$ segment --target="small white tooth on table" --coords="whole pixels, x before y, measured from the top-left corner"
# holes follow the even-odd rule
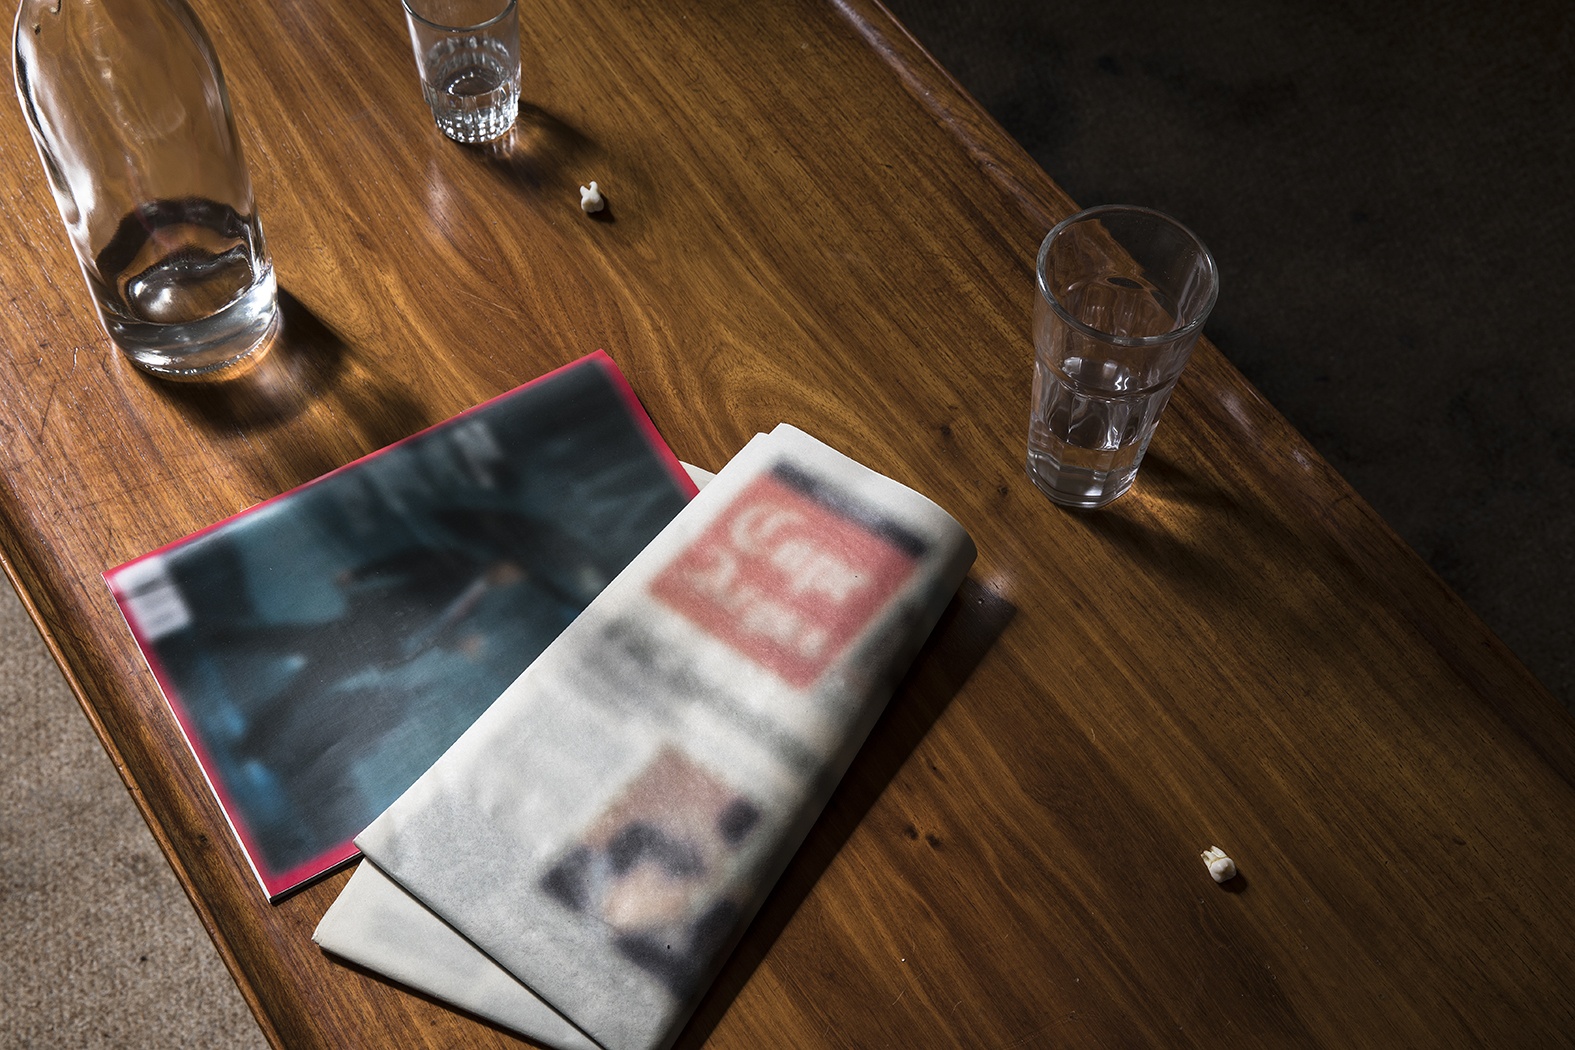
[[[579,186],[580,198],[580,206],[583,211],[588,214],[600,211],[604,208],[605,202],[596,181],[591,181],[588,186]]]
[[[1207,849],[1200,854],[1201,859],[1205,862],[1212,878],[1218,883],[1224,883],[1238,874],[1235,862],[1220,847],[1214,846]]]

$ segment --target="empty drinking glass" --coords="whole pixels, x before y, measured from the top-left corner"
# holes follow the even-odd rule
[[[1215,262],[1201,241],[1183,226],[1155,210],[1126,206],[1104,206],[1081,211],[1055,226],[1044,239],[1038,257],[1034,325],[1035,365],[1027,461],[1028,473],[1036,485],[1057,504],[1084,509],[1101,508],[1130,489],[1161,414],[1218,294]]]

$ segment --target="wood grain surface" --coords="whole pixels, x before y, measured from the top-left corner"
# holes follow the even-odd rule
[[[1568,1046],[1575,961],[1575,729],[1568,715],[1211,346],[1201,345],[1170,406],[1135,490],[1103,513],[1069,514],[1043,499],[1024,476],[1032,257],[1046,228],[1075,207],[872,0],[530,0],[522,10],[525,108],[513,137],[488,148],[461,148],[434,130],[421,98],[399,5],[389,0],[194,0],[224,64],[284,295],[285,336],[263,364],[226,384],[173,384],[144,377],[115,352],[98,326],[18,107],[0,107],[0,476],[0,526],[8,570],[269,1038],[283,1048],[519,1046],[516,1038],[324,957],[308,939],[345,875],[268,906],[99,576],[101,572],[602,346],[613,355],[680,457],[716,469],[753,434],[785,419],[940,502],[973,533],[978,564],[810,837],[695,1016],[679,1045],[729,1047]],[[1197,855],[1217,843],[1238,859],[1241,878],[1215,886]],[[600,218],[580,213],[576,186],[595,178],[610,202]]]

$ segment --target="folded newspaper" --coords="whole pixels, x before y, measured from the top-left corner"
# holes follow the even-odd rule
[[[975,558],[966,531],[933,502],[785,424],[751,441],[416,783],[355,840],[367,858],[313,935],[323,948],[555,1047],[643,1050],[668,1046],[803,839]]]

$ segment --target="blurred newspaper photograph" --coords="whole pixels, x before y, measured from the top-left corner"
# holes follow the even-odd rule
[[[696,488],[663,442],[611,359],[599,352],[220,523],[104,574],[113,594],[264,889],[273,899],[355,856],[352,839],[425,770],[688,502]]]

